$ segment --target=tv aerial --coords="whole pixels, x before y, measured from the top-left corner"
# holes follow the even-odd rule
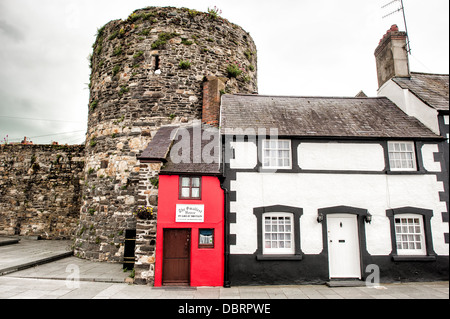
[[[390,8],[394,7],[396,9],[394,9],[388,13],[381,17],[383,18],[383,19],[393,15],[399,12],[401,12],[402,13],[404,22],[407,40],[406,49],[409,54],[411,54],[411,50],[409,36],[408,32],[407,27],[405,12],[403,1],[404,0],[393,0],[388,3],[382,6],[381,8],[383,9]]]

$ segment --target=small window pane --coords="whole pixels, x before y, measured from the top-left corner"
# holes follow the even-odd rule
[[[200,185],[200,178],[192,178],[192,187],[199,187]]]
[[[190,178],[186,177],[183,177],[182,180],[182,186],[185,187],[189,187],[190,185]]]
[[[181,192],[181,196],[185,198],[189,198],[190,197],[189,194],[190,196],[189,192],[189,188],[182,188]]]
[[[199,198],[200,196],[200,189],[198,188],[192,188],[192,198]]]

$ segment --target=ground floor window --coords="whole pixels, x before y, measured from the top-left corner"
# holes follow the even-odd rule
[[[263,215],[264,225],[264,245],[263,254],[294,254],[294,245],[292,233],[292,214],[284,213],[267,213]]]
[[[403,214],[394,216],[395,227],[396,243],[397,251],[398,255],[426,255],[426,249],[424,241],[424,236],[422,216],[418,215],[410,214]]]
[[[199,242],[198,247],[201,248],[214,248],[214,229],[199,229]]]
[[[433,216],[433,211],[425,209],[412,207],[403,207],[392,209],[386,211],[386,216],[389,218],[391,226],[392,250],[392,254],[394,261],[409,261],[414,259],[421,260],[434,261],[436,257],[436,254],[433,249],[431,226],[431,219]]]

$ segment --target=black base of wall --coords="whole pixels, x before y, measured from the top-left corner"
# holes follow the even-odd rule
[[[230,255],[229,274],[231,286],[248,285],[284,285],[307,284],[323,284],[329,281],[328,264],[327,256],[323,254],[317,255],[303,255],[302,260],[257,260],[256,255]],[[416,281],[449,281],[449,256],[437,256],[435,260],[431,261],[393,261],[392,256],[371,256],[365,258],[362,267],[362,281],[372,274],[372,268],[365,272],[367,266],[373,264],[378,266],[380,271],[380,283]]]

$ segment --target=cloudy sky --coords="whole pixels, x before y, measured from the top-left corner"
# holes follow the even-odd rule
[[[46,144],[56,140],[60,143],[83,144],[86,126],[89,92],[87,88],[90,73],[88,59],[97,30],[110,20],[125,19],[136,9],[151,6],[163,6],[186,7],[206,12],[207,8],[216,6],[222,10],[222,16],[248,31],[256,43],[258,51],[258,81],[260,94],[307,96],[354,96],[362,89],[368,96],[376,96],[377,85],[375,61],[373,53],[381,37],[392,24],[397,24],[401,30],[405,29],[402,13],[396,13],[386,18],[381,18],[400,7],[399,0],[383,9],[391,0],[164,0],[0,0],[0,143],[8,136],[9,142],[19,142],[27,135],[35,143]],[[411,44],[410,66],[413,72],[449,74],[449,0],[404,0],[407,26]]]

